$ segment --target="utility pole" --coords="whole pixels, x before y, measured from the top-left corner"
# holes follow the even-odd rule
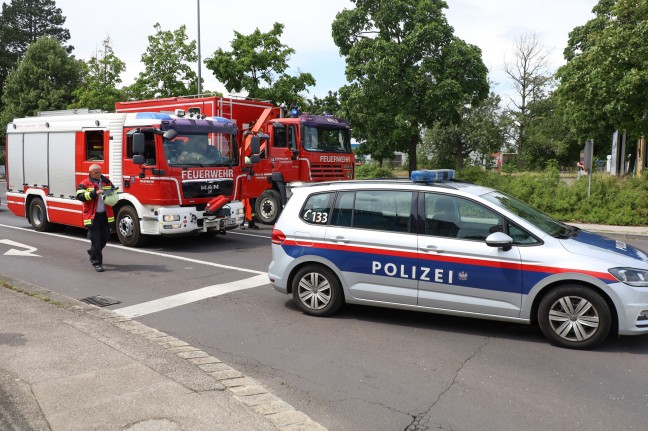
[[[197,82],[198,97],[201,97],[202,90],[201,89],[201,52],[200,29],[200,0],[197,0],[197,34],[198,32],[197,41],[197,49],[198,65],[197,76],[198,84]]]

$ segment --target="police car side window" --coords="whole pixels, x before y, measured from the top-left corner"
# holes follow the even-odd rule
[[[427,193],[425,197],[425,206],[426,234],[460,239],[484,241],[489,234],[498,231],[503,231],[504,219],[493,211],[473,201],[457,197],[431,193]]]
[[[508,233],[513,239],[514,244],[525,245],[534,244],[538,244],[540,241],[527,232],[520,228],[514,225],[509,224],[509,231]]]
[[[380,230],[394,232],[410,232],[410,216],[413,192],[409,191],[381,190],[361,190],[356,192],[352,225],[355,228]]]
[[[346,227],[352,227],[352,219],[355,196],[355,192],[339,192],[335,204],[333,211],[333,216],[331,222],[332,225]]]
[[[300,213],[300,218],[305,222],[318,225],[328,225],[330,220],[330,216],[333,199],[335,194],[332,192],[326,193],[314,194],[308,197]]]

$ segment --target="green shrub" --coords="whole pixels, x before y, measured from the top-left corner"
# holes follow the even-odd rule
[[[484,171],[478,168],[462,169],[456,178],[499,190],[522,200],[559,220],[563,221],[615,225],[648,225],[648,176],[621,178],[614,177],[607,174],[594,174],[591,179],[591,188],[589,198],[588,193],[589,178],[585,177],[568,182],[560,178],[557,162],[549,161],[545,171],[540,173],[531,172],[508,174],[501,174],[496,171]]]
[[[392,169],[385,167],[380,167],[375,163],[367,163],[360,166],[356,166],[355,171],[355,178],[360,179],[385,178],[391,178],[396,177]]]

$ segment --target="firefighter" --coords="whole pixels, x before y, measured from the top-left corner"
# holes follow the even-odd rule
[[[257,199],[253,198],[251,199],[242,199],[242,204],[243,202],[245,212],[244,215],[245,219],[243,224],[241,226],[242,229],[246,229],[248,227],[254,229],[260,229],[256,224],[256,215],[254,207]]]
[[[91,243],[91,247],[87,251],[92,265],[97,272],[103,272],[103,256],[102,251],[107,242],[109,234],[109,224],[114,222],[114,214],[111,206],[105,205],[102,198],[104,191],[116,189],[109,179],[101,174],[101,167],[97,164],[92,164],[89,168],[89,176],[82,181],[77,187],[77,191],[76,198],[83,202],[83,219],[84,225],[88,230],[88,237]]]

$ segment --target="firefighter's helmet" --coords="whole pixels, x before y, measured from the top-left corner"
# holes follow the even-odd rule
[[[119,198],[118,194],[116,191],[110,190],[106,190],[102,195],[104,204],[108,206],[113,206],[118,202]]]

